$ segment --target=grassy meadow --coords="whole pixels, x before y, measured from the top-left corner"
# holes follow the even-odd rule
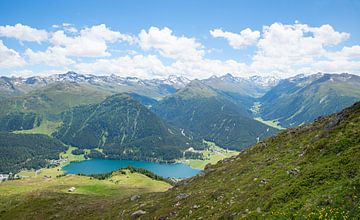
[[[186,164],[195,169],[204,169],[207,164],[215,164],[219,161],[225,158],[233,156],[238,154],[240,152],[231,150],[224,149],[216,145],[215,143],[207,141],[203,141],[209,146],[204,150],[202,152],[204,159],[205,160],[195,159],[182,159],[178,161],[185,164]]]

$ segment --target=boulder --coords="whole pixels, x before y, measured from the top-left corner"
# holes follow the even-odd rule
[[[288,175],[292,175],[295,176],[299,174],[301,172],[299,170],[295,168],[295,169],[288,170],[287,173]]]
[[[136,201],[141,198],[140,197],[139,195],[134,195],[129,199],[132,201]]]
[[[76,188],[74,187],[70,187],[68,190],[68,192],[75,192]]]
[[[134,212],[131,214],[131,217],[137,218],[147,213],[145,212],[147,211],[142,210],[138,210]]]
[[[185,193],[181,193],[177,195],[176,198],[177,199],[179,200],[188,198],[189,196],[190,195]]]

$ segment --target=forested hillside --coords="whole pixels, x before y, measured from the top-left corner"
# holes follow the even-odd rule
[[[272,128],[253,119],[247,111],[247,109],[233,102],[226,97],[199,81],[192,81],[188,86],[180,90],[176,93],[158,102],[152,110],[164,119],[180,128],[190,131],[196,137],[214,142],[221,147],[239,150],[252,144],[256,143],[258,139],[262,139],[275,133],[276,129]]]
[[[38,169],[44,167],[48,164],[45,160],[55,159],[59,159],[59,153],[68,149],[61,142],[45,135],[31,134],[17,134],[4,132],[0,132],[0,173],[6,173],[11,172],[15,173],[22,169]]]
[[[175,128],[169,126],[153,113],[126,94],[119,94],[110,97],[98,104],[84,106],[78,107],[68,111],[63,114],[63,124],[54,135],[57,138],[68,144],[81,148],[94,148],[99,147],[104,149],[103,153],[109,157],[114,158],[122,158],[159,160],[171,160],[182,156],[182,151],[190,147],[196,147],[190,138],[183,135]]]

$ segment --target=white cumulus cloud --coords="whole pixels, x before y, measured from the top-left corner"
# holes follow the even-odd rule
[[[29,58],[29,62],[33,64],[44,64],[50,66],[67,66],[72,64],[75,63],[74,61],[69,58],[66,57],[66,52],[64,48],[58,47],[51,47],[44,51],[39,51],[35,52],[31,49],[26,49],[25,53],[28,58]]]
[[[141,48],[145,50],[154,49],[158,50],[161,55],[168,58],[183,60],[201,60],[204,54],[203,45],[198,42],[193,38],[190,38],[183,36],[178,37],[173,34],[171,29],[167,28],[160,29],[157,27],[150,27],[148,31],[142,30],[139,35],[139,44]]]
[[[117,74],[123,76],[134,76],[142,78],[152,78],[158,76],[164,76],[168,74],[168,69],[155,55],[151,55],[143,56],[145,55],[140,55],[131,56],[130,55],[109,59],[98,59],[94,62],[90,63],[80,63],[74,66],[79,72],[98,74],[102,75],[107,74]]]
[[[326,57],[327,57],[332,60],[351,60],[360,59],[360,45],[353,45],[355,46],[347,47],[348,46],[343,47],[340,51],[331,52],[327,52]]]
[[[235,49],[240,49],[250,45],[256,44],[260,36],[260,32],[258,31],[253,31],[249,28],[245,28],[247,29],[242,30],[239,34],[231,32],[224,31],[221,29],[215,29],[210,31],[210,33],[213,37],[218,38],[225,38],[229,43],[229,45]]]
[[[188,36],[175,34],[170,28],[151,27],[135,35],[122,33],[111,29],[104,24],[76,29],[74,25],[65,23],[58,25],[53,25],[53,33],[20,24],[13,26],[0,26],[0,37],[12,37],[22,41],[44,42],[47,48],[40,50],[31,46],[20,53],[8,47],[0,40],[0,68],[11,68],[25,65],[23,73],[19,68],[13,68],[20,74],[31,74],[32,67],[24,64],[42,64],[43,69],[51,69],[55,67],[64,67],[61,69],[74,69],[80,72],[98,74],[115,74],[148,78],[166,76],[170,74],[184,75],[190,78],[204,78],[214,75],[222,75],[229,72],[237,76],[252,75],[276,75],[280,77],[290,76],[301,73],[328,72],[345,72],[360,74],[360,45],[351,45],[343,46],[345,41],[350,38],[350,34],[336,30],[330,25],[312,26],[296,22],[292,24],[283,24],[278,22],[264,27],[259,31],[247,28],[236,33],[215,29],[209,31],[214,38],[225,38],[233,49],[240,49],[253,44],[256,48],[248,54],[249,59],[245,60],[235,57],[231,59],[209,58],[208,54],[219,48],[206,48],[198,39]]]
[[[301,24],[297,23],[292,25],[286,25],[279,23],[274,23],[269,26],[264,26],[263,31],[262,38],[258,41],[256,54],[252,58],[251,68],[255,71],[260,72],[276,72],[284,74],[295,74],[305,69],[310,70],[316,65],[316,63],[324,60],[329,52],[327,47],[330,45],[337,45],[349,38],[349,33],[337,32],[329,25],[323,25],[319,27],[312,27],[305,24]]]
[[[65,32],[73,33],[77,33],[78,31],[78,30],[73,24],[67,23],[62,23],[61,25],[55,24],[51,26],[56,29],[61,29],[65,30]]]
[[[19,53],[14,50],[9,48],[4,45],[2,40],[0,40],[0,68],[8,68],[21,66],[25,64],[26,63],[23,58],[19,55]]]
[[[37,42],[39,43],[48,39],[48,32],[44,30],[33,28],[29,26],[18,23],[19,24],[13,25],[15,26],[8,25],[4,26],[0,26],[0,36],[12,38],[15,38],[21,41],[30,41]]]
[[[116,31],[112,31],[103,24],[94,26],[90,28],[85,28],[81,30],[79,35],[75,36],[69,36],[64,33],[64,31],[57,31],[52,35],[51,42],[54,46],[60,47],[64,48],[66,56],[89,57],[97,57],[110,56],[110,53],[107,51],[108,47],[107,43],[124,42],[134,43],[134,39],[132,36],[120,33]]]

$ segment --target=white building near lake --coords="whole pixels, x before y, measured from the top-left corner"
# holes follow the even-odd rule
[[[5,181],[9,178],[9,174],[0,174],[0,182]]]

